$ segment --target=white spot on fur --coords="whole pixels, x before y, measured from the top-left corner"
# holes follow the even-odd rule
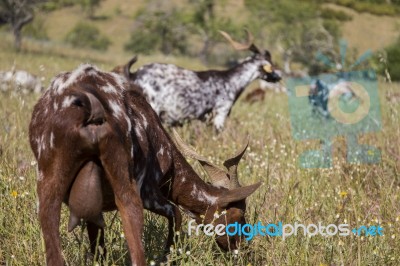
[[[39,171],[37,178],[37,181],[42,181],[44,177],[44,175],[42,171]]]
[[[146,129],[148,125],[147,119],[146,118],[144,114],[142,113],[139,114],[142,116],[144,128]]]
[[[160,153],[161,157],[164,153],[164,147],[162,146],[158,152],[159,155]]]
[[[36,138],[36,141],[38,145],[38,158],[40,158],[42,153],[42,150],[43,152],[46,148],[45,142],[44,140],[44,136],[43,134],[40,138]]]
[[[117,92],[116,88],[111,85],[112,84],[108,84],[105,86],[100,87],[101,90],[107,93],[110,93],[117,94]]]
[[[55,100],[53,104],[54,111],[57,111],[58,109],[58,104]]]
[[[118,74],[112,72],[111,75],[113,76],[114,80],[117,84],[117,85],[123,89],[125,89],[127,85],[125,78],[122,77]]]
[[[52,149],[54,146],[54,134],[55,133],[51,132],[50,137],[50,148]]]
[[[76,82],[83,77],[85,73],[88,68],[92,68],[92,70],[88,72],[89,75],[93,75],[97,74],[98,69],[96,67],[89,64],[83,64],[78,67],[78,68],[71,72],[67,80],[63,83],[59,84],[59,82],[56,83],[60,85],[58,87],[57,85],[56,91],[58,94],[62,94],[66,88],[70,86],[74,83]]]
[[[125,115],[124,117],[126,121],[128,126],[127,133],[126,132],[127,136],[129,136],[130,132],[131,132],[132,126],[131,122],[128,116]]]
[[[136,125],[135,128],[135,132],[138,138],[142,141],[144,140],[142,133],[142,129],[140,125]]]
[[[75,96],[68,96],[66,97],[65,97],[62,103],[62,108],[66,108],[70,107],[72,103],[76,98]]]
[[[111,101],[110,99],[109,104],[113,112],[114,117],[119,118],[123,115],[123,112],[121,106],[116,102],[112,100]]]
[[[197,189],[196,185],[193,185],[193,189],[190,196],[195,197],[200,201],[206,202],[210,204],[215,204],[218,198],[214,196],[212,196],[205,191],[201,191]]]

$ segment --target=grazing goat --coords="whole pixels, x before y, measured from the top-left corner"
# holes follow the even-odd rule
[[[63,265],[64,261],[61,252],[59,228],[62,201],[68,205],[70,211],[69,232],[82,220],[86,222],[92,252],[95,253],[97,233],[100,232],[100,245],[104,245],[104,221],[101,212],[119,209],[131,259],[133,265],[146,265],[142,243],[143,207],[167,218],[169,222],[169,232],[166,247],[173,243],[174,230],[179,230],[181,225],[180,207],[199,222],[217,224],[236,223],[245,224],[244,216],[246,207],[245,199],[259,187],[260,183],[240,188],[237,175],[237,166],[247,147],[247,143],[242,150],[224,163],[225,169],[217,167],[198,155],[177,136],[177,145],[189,156],[196,157],[209,173],[214,185],[204,182],[188,163],[164,129],[157,115],[141,94],[135,89],[130,88],[123,77],[114,73],[102,72],[93,66],[85,64],[73,71],[57,75],[34,108],[29,129],[30,144],[38,164],[37,190],[39,202],[39,219],[45,242],[47,265]],[[224,250],[236,248],[242,237],[226,235],[215,240]],[[215,220],[214,212],[225,213]]]
[[[142,66],[135,73],[130,73],[130,67],[136,60],[136,56],[124,66],[116,67],[114,71],[121,73],[130,79],[132,83],[141,87],[146,98],[163,122],[172,125],[177,125],[181,124],[186,120],[190,120],[195,119],[204,120],[208,114],[212,113],[214,117],[213,123],[215,128],[219,131],[223,129],[224,123],[226,118],[229,114],[233,105],[242,92],[253,80],[262,79],[271,82],[277,82],[282,78],[274,70],[271,61],[271,54],[267,51],[263,52],[253,44],[253,36],[248,32],[248,40],[247,44],[241,44],[236,42],[225,32],[220,32],[231,44],[237,50],[249,50],[253,52],[252,56],[247,58],[235,67],[225,70],[192,71],[170,64],[165,64],[155,63]]]
[[[42,84],[40,78],[37,77],[24,70],[11,70],[13,71],[0,72],[0,90],[5,92],[12,90],[18,90],[25,94],[32,92],[37,93],[41,93],[42,89],[43,89]]]
[[[244,100],[245,101],[251,104],[255,103],[256,102],[264,101],[266,90],[261,88],[257,88],[247,94]]]

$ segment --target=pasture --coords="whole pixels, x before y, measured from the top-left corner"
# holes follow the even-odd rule
[[[168,262],[183,265],[398,265],[400,261],[400,102],[399,94],[400,84],[383,82],[379,80],[379,92],[383,127],[380,133],[362,135],[359,142],[375,146],[382,151],[380,164],[348,164],[345,157],[346,151],[344,138],[334,138],[334,167],[327,169],[300,169],[297,164],[297,157],[304,151],[319,145],[319,141],[298,142],[292,139],[288,106],[288,97],[284,94],[267,93],[264,102],[258,102],[251,105],[242,101],[246,93],[254,87],[248,88],[235,105],[222,133],[216,135],[211,128],[199,122],[194,122],[177,129],[185,141],[195,147],[198,152],[219,164],[240,147],[246,136],[250,134],[250,144],[239,170],[239,178],[242,184],[247,185],[259,181],[264,183],[247,201],[247,223],[254,224],[260,221],[264,223],[315,223],[332,224],[349,223],[352,227],[379,225],[384,228],[384,236],[322,236],[306,237],[302,235],[292,236],[287,238],[258,236],[238,250],[227,253],[220,251],[213,238],[203,235],[190,237],[184,233],[171,251]],[[37,216],[36,183],[36,164],[28,143],[28,127],[33,107],[39,96],[14,93],[2,93],[0,100],[0,265],[45,265],[45,251]],[[96,53],[57,51],[45,48],[43,53],[32,45],[30,53],[15,54],[11,48],[10,39],[6,36],[0,46],[0,67],[7,70],[15,63],[17,67],[31,71],[43,77],[46,86],[54,75],[60,72],[73,69],[84,61],[92,62],[102,69],[109,70],[117,64],[124,63],[126,59],[105,57]],[[68,212],[63,206],[61,230],[63,254],[69,265],[92,265],[91,259],[86,257],[89,245],[85,234],[78,228],[72,233],[67,233]],[[118,216],[114,212],[106,214],[106,246],[109,251],[103,265],[125,265],[129,260],[121,223]],[[146,211],[144,234],[145,252],[148,263],[152,264],[161,254],[167,233],[166,220]],[[143,57],[137,66],[149,61],[164,60],[190,68],[202,68],[196,60],[155,57]],[[187,230],[188,217],[184,216],[183,231]],[[191,161],[198,172],[202,173],[199,165]]]

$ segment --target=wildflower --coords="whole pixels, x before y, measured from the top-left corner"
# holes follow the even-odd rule
[[[156,265],[155,261],[153,260],[152,260],[150,261],[150,265],[153,265],[151,266]]]
[[[190,251],[187,251],[186,254],[188,256],[191,254]]]
[[[124,238],[125,237],[123,231],[120,235],[121,238]]]
[[[348,192],[344,191],[341,191],[339,194],[340,196],[344,198],[345,197],[347,196]]]
[[[13,190],[11,193],[11,196],[15,198],[19,195],[18,194],[17,191]]]
[[[31,161],[30,165],[31,163],[31,166],[34,166],[38,163],[35,161]]]
[[[234,252],[235,255],[238,255],[239,251],[240,250],[235,249]]]
[[[391,238],[394,239],[395,239],[395,234],[392,234]]]
[[[19,180],[22,181],[26,180],[25,179],[25,177],[23,176],[19,176]]]

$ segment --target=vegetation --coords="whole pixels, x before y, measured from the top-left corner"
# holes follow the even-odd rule
[[[390,74],[391,79],[394,81],[400,81],[400,39],[399,37],[398,41],[385,49],[386,51],[387,67]]]
[[[400,144],[398,139],[400,103],[386,100],[386,95],[398,93],[400,85],[380,83],[380,96],[382,107],[383,130],[375,134],[362,135],[360,142],[377,146],[382,152],[381,164],[374,165],[351,165],[346,162],[344,138],[335,139],[334,167],[330,169],[298,169],[297,160],[301,153],[319,145],[319,141],[297,142],[291,136],[287,96],[282,94],[267,94],[265,102],[250,105],[240,100],[234,107],[226,128],[220,135],[213,135],[211,128],[196,122],[178,129],[179,133],[201,153],[218,164],[238,148],[247,134],[251,136],[250,147],[239,169],[241,183],[248,184],[262,180],[264,184],[248,201],[248,222],[276,223],[280,221],[286,223],[303,222],[348,223],[352,226],[380,224],[384,229],[384,237],[359,237],[353,236],[315,237],[293,236],[284,241],[279,238],[257,237],[237,252],[225,253],[219,250],[212,238],[203,235],[190,237],[184,234],[171,253],[171,260],[181,265],[274,265],[341,265],[358,264],[397,265],[400,260],[400,245],[398,239],[400,235],[400,207],[398,203],[400,192],[398,148]],[[44,265],[44,246],[37,218],[36,183],[36,166],[28,142],[28,125],[33,106],[39,96],[12,94],[4,94],[0,101],[0,118],[2,122],[0,134],[1,155],[0,162],[0,265]],[[19,56],[1,44],[2,65],[11,65],[15,59],[18,65],[23,65],[32,70],[41,64],[44,70],[42,74],[48,82],[55,73],[75,68],[82,60],[59,56],[54,54]],[[115,213],[108,213],[106,217],[107,227],[106,243],[109,252],[105,265],[123,265],[128,259],[127,250],[120,220]],[[72,233],[67,233],[68,212],[64,206],[62,214],[61,232],[64,255],[71,265],[81,265],[86,259],[86,253],[89,248],[87,238],[82,235],[79,228]],[[146,256],[149,263],[161,254],[163,242],[167,231],[165,218],[146,212],[144,237],[146,246]],[[185,67],[196,68],[200,63],[193,61]],[[103,69],[111,69],[113,64],[101,64]],[[185,216],[184,229],[189,218]],[[199,165],[193,164],[200,173]]]
[[[400,13],[400,0],[389,0],[391,1],[383,0],[331,0],[328,2],[331,2],[351,8],[359,12],[366,12],[377,15],[381,15],[398,16]]]
[[[101,35],[99,30],[94,26],[90,24],[81,22],[76,25],[68,34],[65,39],[66,43],[70,43],[73,47],[84,48],[89,48],[97,50],[106,50],[111,43],[111,41],[105,36]]]
[[[296,141],[292,138],[287,95],[266,93],[264,101],[250,105],[241,99],[258,84],[252,84],[239,99],[226,123],[226,129],[216,136],[211,128],[199,122],[194,122],[177,129],[185,141],[193,145],[202,154],[217,164],[238,149],[247,134],[251,137],[250,146],[239,168],[240,180],[244,186],[259,181],[265,182],[256,193],[249,198],[247,219],[248,223],[295,223],[347,223],[355,227],[362,225],[381,225],[384,229],[384,236],[313,237],[293,236],[284,241],[277,237],[256,237],[237,251],[223,253],[216,245],[213,239],[204,235],[189,237],[185,232],[171,252],[170,261],[182,265],[400,265],[400,173],[400,116],[400,83],[386,83],[379,77],[379,98],[381,105],[382,131],[359,136],[359,142],[375,146],[381,150],[382,158],[379,164],[347,164],[346,159],[346,141],[344,137],[334,139],[334,167],[327,169],[302,169],[298,167],[298,158],[304,151],[319,147],[320,140]],[[8,70],[13,67],[25,69],[43,78],[44,85],[48,85],[53,75],[73,69],[83,62],[90,62],[105,70],[127,61],[132,52],[141,52],[135,67],[151,62],[167,62],[193,69],[205,69],[199,56],[205,44],[204,31],[212,43],[207,52],[207,61],[218,60],[230,50],[225,43],[219,47],[222,40],[215,31],[220,27],[227,29],[237,41],[243,39],[243,25],[252,30],[258,46],[272,49],[273,60],[288,62],[290,66],[302,68],[318,62],[307,62],[321,47],[323,53],[336,60],[338,55],[337,40],[341,38],[340,22],[352,23],[359,14],[352,14],[352,22],[334,10],[321,11],[320,1],[293,1],[246,0],[244,8],[232,6],[228,11],[221,8],[219,0],[213,8],[214,19],[210,19],[207,1],[190,2],[196,6],[190,9],[177,5],[169,9],[159,5],[164,1],[143,2],[143,10],[154,22],[144,16],[131,16],[136,9],[116,8],[106,0],[98,8],[98,13],[113,17],[109,21],[87,20],[75,25],[75,21],[82,21],[82,12],[78,5],[71,5],[73,0],[49,1],[56,7],[47,9],[43,16],[66,14],[70,16],[54,24],[37,16],[23,28],[22,34],[38,39],[49,38],[45,45],[32,39],[25,39],[21,54],[14,50],[13,34],[1,32],[0,53],[0,70]],[[33,107],[39,96],[9,92],[0,95],[0,265],[45,265],[44,245],[37,217],[36,164],[28,143],[28,126]],[[64,205],[60,229],[64,256],[70,265],[95,265],[86,254],[89,248],[88,239],[78,227],[73,233],[67,233],[68,213]],[[104,265],[125,265],[129,259],[124,235],[118,213],[106,213],[107,232],[105,241],[108,252]],[[154,214],[146,212],[144,238],[147,260],[149,264],[161,254],[167,230],[166,220]],[[385,59],[393,81],[399,78],[399,41],[387,47]],[[122,49],[129,36],[129,23],[134,23],[129,54]],[[76,48],[64,45],[63,39],[68,31],[74,32],[68,38],[78,43]],[[94,48],[92,41],[108,43],[108,52]],[[350,3],[360,2],[373,8],[378,1],[346,1]],[[396,6],[398,1],[385,1],[380,6]],[[184,214],[184,232],[190,218]],[[361,27],[353,29],[354,34],[364,33]],[[190,161],[198,172],[202,173],[198,164]],[[362,40],[367,43],[372,36],[364,35]],[[159,37],[164,26],[164,44]],[[160,19],[165,19],[163,24],[153,25]],[[62,33],[58,39],[53,35],[55,31]],[[98,41],[106,37],[114,41]],[[344,4],[345,0],[331,1]],[[140,1],[134,1],[137,7]]]
[[[4,0],[0,2],[0,21],[9,24],[13,33],[14,37],[14,45],[15,49],[19,51],[21,48],[21,42],[22,38],[21,34],[22,28],[33,21],[34,15],[34,7],[40,3],[44,2],[46,0]]]

